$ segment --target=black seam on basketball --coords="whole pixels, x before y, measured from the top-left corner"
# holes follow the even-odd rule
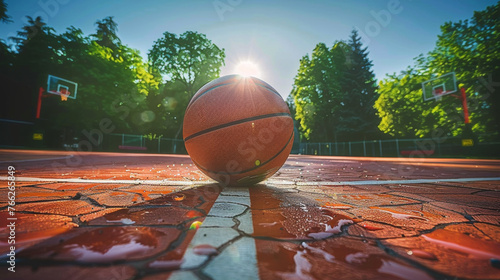
[[[191,107],[192,104],[194,104],[194,102],[202,96],[215,89],[222,86],[233,84],[237,83],[235,82],[231,82],[227,83],[219,84],[210,88],[206,90],[195,98],[191,100],[189,105],[186,109],[186,112],[188,108]]]
[[[294,134],[293,130],[292,133],[289,139],[282,149],[272,157],[258,166],[256,166],[246,170],[235,172],[218,172],[209,170],[205,168],[191,158],[191,159],[198,167],[199,168],[207,172],[214,173],[212,174],[232,175],[242,174],[248,172],[252,171],[261,167],[265,165],[270,162],[281,154],[290,143],[290,142],[293,138]]]
[[[262,84],[256,83],[257,85],[266,89],[277,95],[282,99],[283,99],[282,97],[277,91],[270,87]]]
[[[185,138],[184,137],[184,141],[187,141],[198,136],[214,131],[220,129],[239,124],[251,121],[263,119],[272,117],[281,116],[287,116],[291,118],[291,115],[288,113],[276,113],[272,114],[268,114],[242,119],[219,125],[197,132],[190,135]]]

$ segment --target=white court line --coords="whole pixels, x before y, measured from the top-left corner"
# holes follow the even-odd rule
[[[183,263],[180,267],[185,270],[195,269],[208,261],[208,256],[202,255],[198,255],[194,252],[194,248],[199,245],[210,245],[216,248],[220,248],[224,243],[228,246],[218,255],[213,257],[206,266],[201,270],[212,279],[259,279],[256,255],[256,248],[254,239],[247,236],[241,236],[233,227],[235,218],[239,221],[238,229],[249,235],[253,234],[253,226],[252,217],[250,209],[250,194],[248,188],[224,188],[221,192],[201,225],[190,242],[186,251],[183,257]],[[192,279],[191,275],[180,272],[173,275],[168,280],[183,280]],[[243,214],[246,208],[246,214]]]
[[[301,182],[270,180],[265,182],[271,185],[287,185],[310,186],[328,186],[351,185],[375,185],[398,184],[415,184],[428,183],[451,182],[464,182],[487,181],[500,181],[500,177],[488,177],[484,178],[463,178],[423,179],[396,180],[384,180],[386,181],[378,180],[356,181],[332,182],[334,181],[316,182]]]
[[[33,159],[19,160],[1,161],[0,162],[1,163],[13,163],[28,162],[43,161],[58,160],[62,159],[66,159],[74,157],[74,155],[70,155],[61,157],[47,158]]]
[[[59,178],[45,178],[23,177],[15,177],[15,180],[21,182],[43,182],[66,183],[87,183],[110,184],[138,184],[151,185],[177,185],[181,186],[188,185],[202,185],[215,183],[215,181],[193,181],[159,180],[124,180],[102,179],[91,179],[69,178],[65,179]],[[4,180],[8,180],[8,176],[0,176],[0,181]]]
[[[399,184],[415,184],[428,183],[451,182],[464,182],[487,181],[500,181],[500,177],[485,177],[481,178],[465,178],[421,179],[397,180],[384,180],[351,181],[335,182],[331,181],[305,182],[300,182],[270,179],[263,182],[269,185],[286,185],[309,186],[329,186],[352,185],[376,185]],[[25,182],[44,182],[67,183],[90,183],[113,184],[129,184],[166,185],[177,185],[181,186],[188,185],[203,185],[217,183],[211,180],[201,181],[189,181],[167,180],[124,180],[102,179],[91,179],[69,178],[65,179],[61,178],[46,178],[24,177],[16,177],[16,181]],[[8,180],[8,176],[0,176],[0,180]]]

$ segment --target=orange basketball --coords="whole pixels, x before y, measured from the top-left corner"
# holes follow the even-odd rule
[[[203,86],[192,98],[186,110],[183,126],[183,136],[186,148],[192,160],[201,171],[223,185],[248,185],[255,184],[273,175],[285,162],[292,148],[294,134],[293,129],[293,121],[287,105],[277,91],[268,84],[261,80],[253,77],[244,77],[236,75],[229,75],[217,79]]]

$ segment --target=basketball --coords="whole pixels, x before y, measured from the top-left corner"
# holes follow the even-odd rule
[[[293,121],[287,105],[277,91],[267,83],[254,77],[244,77],[237,75],[229,75],[214,80],[203,86],[192,98],[186,109],[183,125],[183,137],[186,149],[195,165],[208,176],[223,185],[237,186],[252,185],[270,177],[284,164],[291,150],[294,136]]]

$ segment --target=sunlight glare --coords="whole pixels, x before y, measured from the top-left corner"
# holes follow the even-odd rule
[[[260,78],[261,74],[260,70],[257,64],[251,61],[247,60],[246,61],[242,61],[237,64],[235,68],[235,73],[242,76],[246,77],[251,76],[255,77]]]

